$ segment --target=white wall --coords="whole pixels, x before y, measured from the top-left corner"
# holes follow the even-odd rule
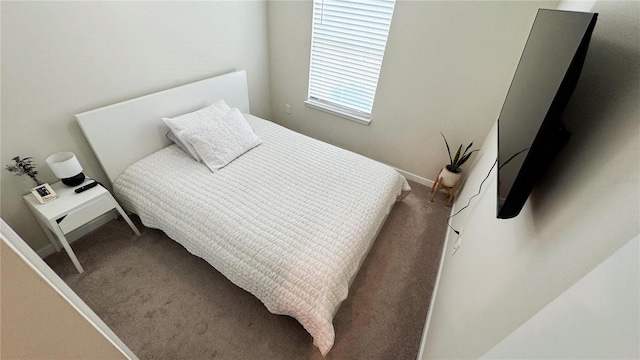
[[[267,3],[262,1],[179,2],[2,2],[1,6],[2,99],[1,120],[1,163],[3,168],[15,155],[35,157],[42,181],[53,182],[58,181],[43,161],[47,156],[58,151],[72,151],[76,153],[87,175],[106,183],[106,178],[74,118],[73,114],[237,69],[247,69],[252,113],[270,119],[267,20]],[[47,246],[48,241],[27,209],[21,198],[33,185],[28,177],[14,177],[9,172],[1,170],[1,215],[35,250]]]
[[[307,94],[311,33],[312,1],[271,1],[268,6],[271,74],[271,92],[273,120],[304,134],[365,155],[427,179],[433,179],[448,158],[439,130],[446,134],[450,144],[468,143],[473,140],[479,145],[498,115],[538,7],[555,7],[558,1],[477,2],[429,1],[397,1],[373,110],[373,121],[367,126],[306,107],[303,103]],[[285,103],[292,106],[291,114],[285,114]]]
[[[1,340],[0,359],[138,359],[131,351],[65,283],[25,243],[4,221],[0,218],[0,313],[0,328]]]
[[[496,220],[496,177],[494,171],[485,184],[482,194],[472,201],[471,207],[454,218],[453,226],[462,230],[462,246],[453,257],[450,250],[458,236],[450,234],[421,359],[442,358],[478,358],[498,343],[640,232],[640,163],[640,108],[637,101],[640,97],[640,2],[596,1],[592,9],[600,14],[580,81],[565,114],[565,122],[573,134],[570,141],[556,160],[542,184],[534,191],[519,216],[509,220]],[[480,183],[495,160],[497,141],[495,127],[486,139],[482,151],[454,208],[460,209],[477,190]],[[637,274],[629,274],[630,280]]]
[[[640,359],[640,276],[638,267],[640,252],[640,236],[636,236],[602,263],[521,326],[483,356],[484,359],[629,359]]]

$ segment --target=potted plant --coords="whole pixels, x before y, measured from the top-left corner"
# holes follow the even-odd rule
[[[27,157],[22,159],[18,156],[12,158],[14,164],[6,165],[6,170],[12,172],[17,176],[27,175],[38,185],[42,184],[36,177],[38,173],[36,168],[33,162],[31,157]]]
[[[442,185],[449,187],[454,187],[458,182],[461,175],[461,171],[460,167],[466,162],[474,152],[478,151],[478,149],[470,150],[473,144],[472,141],[462,152],[462,143],[457,150],[455,156],[452,156],[450,148],[445,136],[441,133],[445,143],[449,157],[450,163],[444,167],[442,169],[439,175]]]

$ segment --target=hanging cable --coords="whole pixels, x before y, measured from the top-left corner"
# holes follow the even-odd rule
[[[454,214],[448,217],[447,220],[447,224],[455,233],[459,235],[460,233],[459,231],[454,228],[450,225],[449,220],[453,217],[457,215],[462,211],[467,208],[470,204],[471,200],[480,194],[484,183],[489,177],[493,169],[496,165],[498,161],[498,159],[496,159],[485,177],[482,181],[480,185],[477,193],[470,197],[466,205],[460,209]]]
[[[480,194],[484,183],[488,178],[494,168],[498,162],[498,158],[497,157],[492,166],[485,177],[480,184],[479,188],[477,193],[470,197],[466,205],[460,209],[455,213],[447,218],[447,223],[448,227],[452,229],[458,236],[461,232],[452,227],[449,221],[452,218],[457,215],[465,209],[469,207],[471,200]],[[511,156],[510,158],[501,165],[498,166],[498,169],[500,169],[506,165],[516,157],[529,149],[530,148],[526,148]]]

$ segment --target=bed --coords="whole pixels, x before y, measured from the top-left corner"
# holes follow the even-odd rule
[[[116,196],[126,209],[138,215],[145,226],[160,229],[194,255],[201,257],[234,283],[259,298],[270,312],[295,317],[313,337],[313,342],[324,356],[331,348],[335,337],[332,320],[341,302],[347,298],[348,289],[394,203],[410,190],[406,180],[392,168],[367,158],[291,131],[269,121],[250,115],[245,72],[239,71],[76,115],[81,127],[111,182]],[[166,138],[167,128],[160,118],[183,114],[209,105],[221,98],[240,111],[262,142],[214,173]]]

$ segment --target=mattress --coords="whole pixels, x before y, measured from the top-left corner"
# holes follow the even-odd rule
[[[346,299],[349,285],[394,203],[400,195],[410,190],[408,183],[395,169],[362,156],[294,132],[271,122],[246,114],[247,121],[264,142],[213,174],[205,165],[197,162],[173,144],[152,154],[130,166],[114,181],[114,192],[123,206],[138,215],[145,226],[160,229],[195,255],[204,259],[231,281],[260,299],[270,312],[295,317],[312,336],[314,343],[324,355],[332,348],[335,336],[332,320],[341,302]]]

